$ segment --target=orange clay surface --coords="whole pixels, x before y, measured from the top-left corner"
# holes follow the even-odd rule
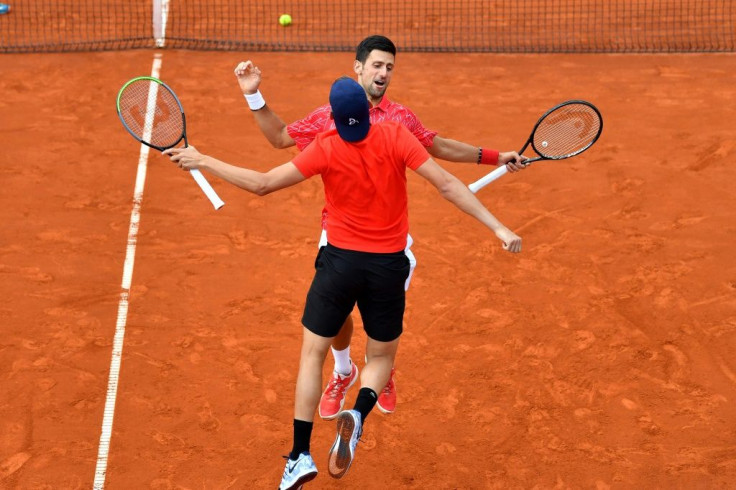
[[[326,460],[336,424],[316,419],[311,447],[321,474],[305,488],[331,489],[732,488],[736,485],[736,224],[733,194],[736,171],[736,90],[733,55],[532,55],[400,54],[389,97],[410,106],[427,126],[447,137],[504,150],[519,149],[539,115],[554,104],[573,97],[593,101],[605,116],[603,136],[589,152],[563,163],[541,163],[492,183],[477,196],[524,239],[521,255],[508,254],[485,228],[444,201],[432,187],[409,172],[410,216],[418,265],[408,295],[405,330],[397,359],[398,409],[393,415],[371,413],[351,471],[340,481],[328,477]],[[108,489],[275,489],[291,444],[293,395],[301,340],[300,315],[313,272],[323,195],[319,178],[262,199],[210,178],[227,205],[216,213],[190,177],[155,152],[151,153],[145,185],[106,482]],[[131,77],[150,74],[154,51],[4,56],[0,57],[0,180],[0,487],[11,489],[91,489],[95,473],[140,146],[123,129],[114,110],[117,91]],[[191,144],[224,160],[262,170],[289,160],[297,150],[273,150],[258,131],[231,71],[239,61],[252,57],[263,70],[262,92],[273,109],[288,123],[326,101],[331,81],[351,73],[352,54],[164,52],[161,77],[177,91],[187,111]],[[441,162],[468,184],[490,169]],[[358,318],[352,357],[362,366],[365,338]]]

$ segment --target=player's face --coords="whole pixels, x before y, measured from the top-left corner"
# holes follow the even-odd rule
[[[354,64],[354,69],[358,77],[358,81],[367,93],[370,100],[376,103],[382,98],[390,82],[394,67],[394,55],[386,51],[373,50],[369,55],[363,64],[356,60]]]

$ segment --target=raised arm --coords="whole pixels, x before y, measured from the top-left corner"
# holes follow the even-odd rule
[[[261,80],[261,70],[249,60],[238,64],[234,71],[236,77],[242,92],[246,98],[257,123],[263,134],[274,147],[280,149],[290,147],[295,145],[295,141],[289,136],[286,125],[281,118],[266,105],[265,101],[260,93],[259,88]]]
[[[302,182],[305,178],[292,162],[288,162],[272,169],[265,173],[235,166],[200,153],[192,146],[184,148],[172,148],[163,152],[182,169],[186,170],[197,169],[204,170],[234,185],[254,194],[262,196],[293,185]]]
[[[433,157],[453,162],[478,163],[479,148],[466,143],[451,139],[441,137],[437,134],[433,140],[433,144],[426,149]],[[514,172],[524,169],[527,165],[520,163],[524,160],[514,151],[508,152],[499,152],[497,161],[484,163],[499,165],[507,165],[509,171]]]
[[[475,218],[493,231],[496,236],[503,242],[503,248],[510,252],[517,253],[521,251],[521,238],[506,227],[489,211],[461,181],[438,165],[434,160],[430,158],[416,170],[419,175],[426,179],[436,187],[442,196],[461,210]]]

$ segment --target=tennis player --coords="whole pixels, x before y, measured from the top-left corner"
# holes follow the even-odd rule
[[[417,117],[409,108],[389,100],[385,95],[394,71],[396,48],[392,41],[385,37],[376,35],[364,39],[357,47],[353,69],[371,104],[370,114],[371,122],[396,121],[404,125],[428,151],[433,157],[455,162],[497,165],[506,164],[511,173],[525,168],[516,152],[498,152],[439,136],[437,132],[425,128]],[[275,148],[287,148],[295,145],[302,151],[323,131],[334,129],[335,125],[331,118],[329,105],[320,106],[304,118],[287,125],[268,106],[260,92],[261,70],[251,61],[240,62],[235,71],[235,75],[262,132]],[[357,380],[358,368],[350,359],[350,345],[353,329],[352,317],[348,315],[344,327],[335,339],[331,349],[335,362],[333,374],[322,394],[319,410],[320,417],[329,420],[335,418],[343,406],[348,388]],[[379,395],[378,408],[384,413],[392,413],[396,406],[396,388],[393,369],[390,379]],[[410,249],[413,241],[409,235],[405,252],[411,264],[411,271],[405,285],[407,290],[417,261]],[[323,228],[319,246],[324,246],[328,239]]]
[[[341,478],[349,469],[365,422],[390,376],[402,331],[405,306],[405,282],[411,269],[405,252],[409,225],[406,168],[411,169],[434,185],[442,196],[489,228],[502,241],[504,249],[514,253],[521,252],[521,238],[508,229],[486,209],[461,181],[440,167],[404,126],[396,122],[370,123],[369,104],[362,87],[354,80],[343,76],[332,84],[329,98],[336,129],[321,133],[306,149],[292,160],[265,173],[234,166],[199,153],[194,147],[169,149],[164,152],[181,168],[203,170],[257,195],[265,195],[296,184],[318,174],[324,180],[327,244],[320,248],[315,263],[316,271],[308,293],[302,318],[303,338],[299,371],[296,384],[293,446],[287,460],[279,490],[296,489],[317,476],[318,471],[309,450],[314,418],[320,399],[323,365],[331,343],[357,303],[366,333],[366,363],[361,376],[361,388],[352,410],[341,411],[337,419],[337,436],[329,454],[328,469],[331,476]]]

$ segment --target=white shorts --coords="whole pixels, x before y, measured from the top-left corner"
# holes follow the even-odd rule
[[[407,234],[407,242],[405,250],[405,254],[409,260],[410,264],[410,271],[408,276],[405,282],[405,291],[408,291],[410,282],[417,262],[415,257],[410,248],[413,244],[413,240],[410,234]],[[318,248],[324,247],[327,243],[327,237],[326,230],[323,229],[321,233],[320,239],[318,244]]]

